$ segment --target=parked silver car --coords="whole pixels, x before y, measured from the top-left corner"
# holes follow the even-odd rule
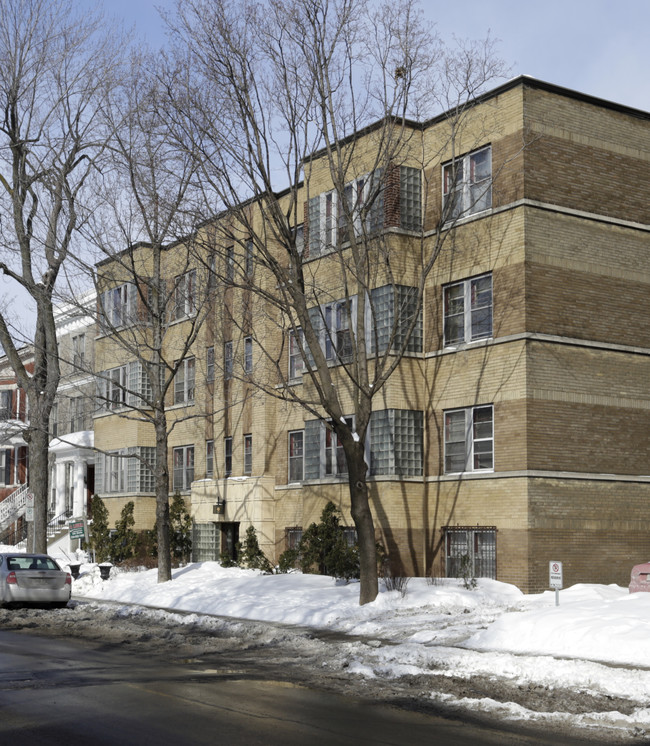
[[[54,559],[44,554],[12,553],[1,553],[0,558],[0,606],[15,603],[48,604],[65,608],[71,596],[71,575],[62,569]]]

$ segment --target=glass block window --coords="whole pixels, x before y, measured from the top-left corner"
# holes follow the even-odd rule
[[[392,410],[373,411],[370,422],[370,474],[375,475],[420,476],[423,472],[423,412],[416,410]]]
[[[220,555],[220,541],[221,533],[219,524],[214,522],[200,523],[194,522],[192,529],[192,561],[196,562],[211,561],[215,561],[219,559]]]
[[[304,435],[304,459],[305,479],[318,479],[321,475],[321,435],[323,427],[320,420],[311,420],[305,422]]]
[[[404,166],[400,166],[400,224],[403,229],[416,231],[421,230],[422,224],[422,198],[421,175],[420,169]]]
[[[417,310],[417,292],[416,288],[398,285],[386,285],[372,290],[370,304],[373,315],[368,326],[371,334],[370,347],[373,352],[376,344],[379,353],[385,352],[390,343],[393,350],[397,350],[403,343],[414,315],[417,313],[417,319],[406,348],[406,352],[417,353],[423,350],[423,330],[421,309]]]

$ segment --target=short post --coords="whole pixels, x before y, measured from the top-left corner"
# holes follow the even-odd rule
[[[550,587],[555,589],[555,605],[559,607],[559,591],[563,586],[563,573],[562,562],[552,561],[549,564],[549,583]]]

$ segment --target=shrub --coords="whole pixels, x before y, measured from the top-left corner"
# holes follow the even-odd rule
[[[91,505],[92,523],[90,528],[89,549],[94,553],[95,561],[99,563],[109,560],[111,556],[111,544],[110,531],[108,525],[108,511],[103,501],[96,493],[92,498]]]
[[[173,496],[170,505],[170,546],[172,559],[179,563],[184,563],[188,562],[191,556],[192,546],[192,524],[190,515],[184,500],[178,491]]]
[[[321,515],[321,520],[319,524],[312,523],[303,534],[298,549],[298,562],[302,571],[306,573],[314,572],[348,580],[354,578],[358,578],[360,571],[357,545],[348,546],[339,517],[339,512],[335,505],[330,500],[325,507]]]
[[[118,563],[135,556],[136,552],[137,539],[137,535],[133,528],[135,524],[134,513],[134,501],[129,501],[124,506],[121,512],[120,518],[116,522],[115,532],[111,538],[111,557],[114,562]]]
[[[272,572],[272,565],[264,554],[260,547],[255,528],[252,525],[247,528],[244,543],[238,549],[237,555],[239,559],[240,566],[246,567],[252,569],[258,569],[268,573]]]

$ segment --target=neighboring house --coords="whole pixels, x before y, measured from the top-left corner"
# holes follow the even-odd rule
[[[55,321],[59,352],[61,378],[50,420],[51,439],[50,444],[50,498],[48,508],[48,520],[63,523],[69,517],[80,518],[89,514],[90,499],[94,491],[94,461],[92,419],[95,403],[94,351],[96,295],[94,291],[85,294],[75,303],[63,304],[55,309]]]
[[[646,507],[650,498],[650,272],[646,269],[650,237],[650,115],[521,76],[477,99],[453,153],[444,151],[444,116],[412,128],[423,152],[432,154],[424,170],[404,166],[388,187],[381,209],[369,217],[386,236],[405,305],[417,277],[403,257],[438,224],[445,203],[459,222],[428,280],[424,306],[408,352],[374,406],[368,445],[372,505],[377,533],[398,570],[406,574],[456,576],[462,571],[514,583],[527,592],[547,588],[549,560],[564,561],[564,582],[628,583],[630,566],[650,552]],[[258,392],[246,376],[269,375],[273,367],[253,342],[255,335],[273,339],[265,310],[241,290],[215,289],[214,310],[178,373],[169,402],[172,431],[168,458],[173,490],[184,494],[194,516],[194,558],[214,559],[231,550],[248,525],[256,526],[262,547],[272,561],[296,542],[330,499],[340,506],[350,526],[348,485],[339,447],[324,424],[301,409]],[[96,486],[115,521],[126,501],[135,499],[137,528],[151,528],[154,521],[153,475],[136,456],[151,458],[154,432],[141,418],[126,418],[129,401],[144,383],[139,365],[105,333],[97,339],[96,371],[101,374],[103,408],[94,415],[95,445],[106,453],[98,458]],[[305,200],[304,242],[315,278],[329,283],[327,258],[336,243],[336,204],[322,167],[322,193]],[[176,277],[171,251],[167,270],[178,297],[169,335],[170,354],[194,312],[193,289],[210,257]],[[333,366],[345,361],[350,320],[335,298],[321,313],[331,334],[323,336],[323,350]],[[125,326],[141,324],[135,286],[125,281],[105,290],[104,311]],[[309,386],[293,339],[277,338],[278,357],[295,386]],[[377,344],[390,321],[395,296],[379,283],[372,296],[381,314]],[[223,307],[250,314],[251,334],[223,323]],[[133,249],[146,260],[146,246]]]
[[[19,386],[6,356],[0,357],[0,502],[27,481],[27,445],[22,435],[29,420],[29,410],[26,394]],[[25,347],[19,353],[28,371],[33,370],[33,356],[31,348]]]
[[[24,431],[29,423],[29,409],[26,394],[19,386],[13,371],[6,356],[1,356],[0,361],[0,543],[14,544],[26,536],[25,512],[28,471],[28,447],[24,437]],[[19,350],[19,354],[28,371],[33,371],[33,349],[28,346]]]

